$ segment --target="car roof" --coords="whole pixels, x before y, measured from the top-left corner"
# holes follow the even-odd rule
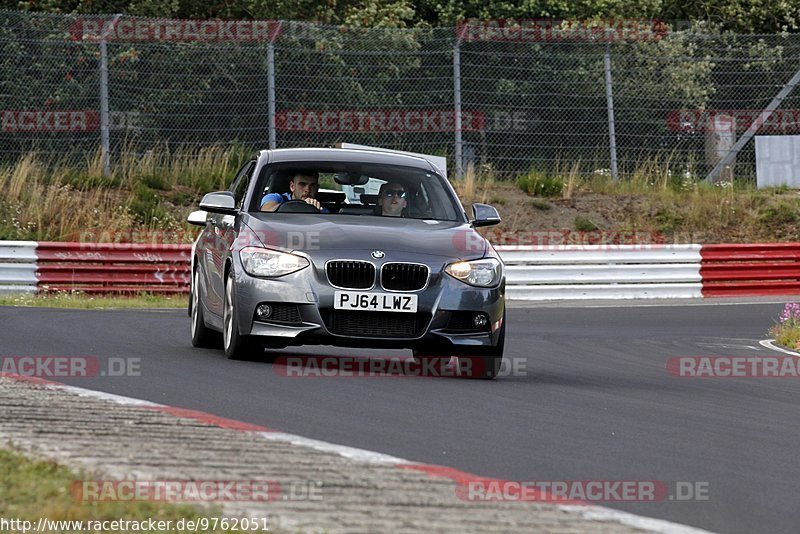
[[[286,149],[263,150],[261,154],[268,153],[269,163],[293,162],[300,161],[304,162],[315,161],[367,163],[396,165],[416,168],[428,171],[438,172],[433,164],[425,158],[421,157],[403,154],[373,150],[326,148],[290,148]]]

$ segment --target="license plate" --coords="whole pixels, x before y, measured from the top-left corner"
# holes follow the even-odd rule
[[[362,310],[415,313],[417,310],[417,295],[402,295],[386,293],[342,291],[336,291],[334,301],[334,309],[347,310]]]

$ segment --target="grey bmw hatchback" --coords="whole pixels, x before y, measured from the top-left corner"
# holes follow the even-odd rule
[[[193,346],[212,346],[221,334],[225,355],[231,359],[278,356],[280,351],[263,351],[301,345],[330,345],[347,347],[412,349],[415,360],[444,360],[454,356],[468,362],[469,377],[495,378],[501,367],[505,334],[504,266],[494,248],[474,229],[500,223],[498,212],[490,205],[474,204],[469,218],[451,186],[436,166],[423,157],[369,150],[305,148],[260,151],[242,166],[227,191],[207,193],[188,221],[204,228],[193,245],[190,314]]]

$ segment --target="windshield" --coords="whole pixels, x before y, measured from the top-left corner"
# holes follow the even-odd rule
[[[463,218],[460,205],[443,178],[435,173],[410,167],[391,165],[333,162],[329,163],[311,162],[275,164],[265,167],[260,174],[249,211],[295,212],[284,205],[291,200],[308,202],[309,197],[315,199],[324,213],[336,216],[390,217],[450,221],[459,221]]]

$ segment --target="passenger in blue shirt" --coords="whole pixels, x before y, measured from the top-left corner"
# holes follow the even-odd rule
[[[297,172],[289,183],[290,193],[270,193],[261,198],[261,211],[274,211],[282,204],[290,200],[301,200],[315,207],[324,213],[328,213],[328,210],[320,205],[319,201],[314,198],[318,192],[319,186],[319,175],[315,172]]]

